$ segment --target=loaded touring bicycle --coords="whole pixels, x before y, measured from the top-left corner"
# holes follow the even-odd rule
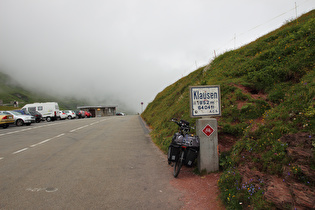
[[[177,177],[180,171],[183,164],[187,166],[192,166],[194,163],[199,154],[200,141],[198,136],[193,136],[195,135],[190,134],[190,129],[193,128],[189,126],[189,122],[183,120],[177,121],[174,119],[172,119],[172,122],[176,123],[179,127],[179,132],[175,133],[169,146],[168,153],[168,162],[170,165],[173,161],[174,163],[174,174],[173,174],[175,178]]]

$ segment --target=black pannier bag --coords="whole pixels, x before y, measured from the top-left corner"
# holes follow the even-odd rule
[[[168,151],[168,162],[175,162],[177,161],[179,157],[180,149],[181,146],[176,144],[170,144]]]
[[[188,147],[186,151],[184,152],[186,153],[184,164],[188,166],[192,166],[198,156],[198,154],[199,148],[195,147],[196,148],[192,147]]]

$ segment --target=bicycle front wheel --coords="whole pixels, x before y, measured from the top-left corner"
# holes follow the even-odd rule
[[[179,156],[179,157],[175,164],[174,165],[174,174],[173,174],[175,178],[177,177],[183,164],[184,154],[184,150],[181,150]]]

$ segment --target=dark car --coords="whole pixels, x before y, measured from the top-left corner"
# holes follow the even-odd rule
[[[75,113],[78,118],[85,118],[86,116],[85,117],[85,112],[80,110],[76,111]]]
[[[36,111],[29,111],[30,114],[35,117],[35,122],[38,123],[42,121],[42,114]]]

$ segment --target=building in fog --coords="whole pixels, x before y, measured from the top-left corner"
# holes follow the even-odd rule
[[[77,107],[79,110],[88,111],[93,115],[91,116],[95,117],[112,116],[116,114],[117,106],[79,106]]]

